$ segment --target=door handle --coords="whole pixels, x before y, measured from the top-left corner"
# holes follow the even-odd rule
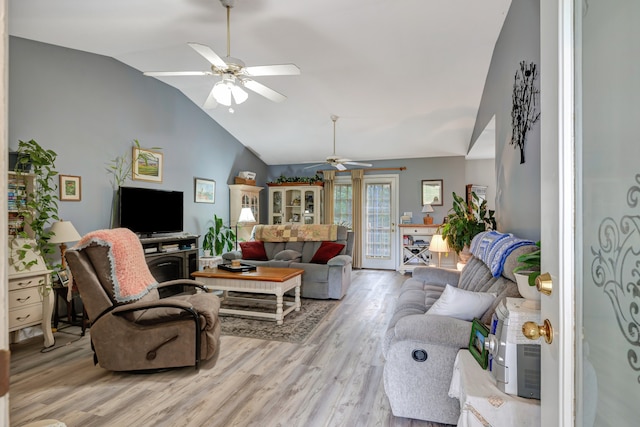
[[[536,340],[542,336],[545,340],[547,344],[551,344],[553,340],[553,329],[551,323],[548,319],[544,319],[543,325],[538,325],[534,322],[529,321],[524,323],[522,327],[522,332],[525,337],[531,340]]]

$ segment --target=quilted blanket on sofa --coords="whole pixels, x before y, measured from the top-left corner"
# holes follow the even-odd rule
[[[265,242],[284,242],[307,241],[337,241],[338,226],[322,224],[308,225],[289,224],[287,225],[259,225],[254,228],[254,239]]]

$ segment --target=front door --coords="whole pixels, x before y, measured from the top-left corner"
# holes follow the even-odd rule
[[[397,175],[370,175],[363,178],[363,224],[364,232],[362,236],[363,257],[362,262],[363,268],[396,270],[397,264],[397,222],[398,198],[396,189],[398,179]]]
[[[541,2],[541,77],[542,145],[541,165],[542,187],[542,268],[552,274],[553,290],[551,295],[542,297],[542,318],[550,320],[554,330],[552,344],[542,346],[542,425],[616,426],[636,425],[640,415],[640,312],[640,141],[638,129],[640,86],[640,56],[637,49],[640,44],[640,3],[636,0],[581,1],[560,0],[556,2]]]

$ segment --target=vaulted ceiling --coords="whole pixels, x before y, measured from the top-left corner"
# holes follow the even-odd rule
[[[325,159],[333,151],[333,114],[339,116],[336,128],[336,154],[355,160],[369,160],[466,155],[494,46],[512,0],[236,0],[231,13],[231,56],[242,59],[247,66],[292,63],[302,69],[299,76],[255,77],[257,81],[287,96],[284,102],[274,103],[251,91],[247,102],[234,107],[234,114],[221,105],[205,112],[269,165],[311,162]],[[210,64],[186,44],[191,41],[207,45],[221,56],[226,56],[226,11],[219,0],[9,0],[9,29],[11,35],[112,57],[140,71],[210,70]],[[180,90],[198,106],[202,106],[213,85],[220,78],[215,76],[161,77],[165,83]]]

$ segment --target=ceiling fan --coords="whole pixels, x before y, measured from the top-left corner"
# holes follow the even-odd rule
[[[203,106],[206,110],[216,107],[218,103],[230,107],[228,111],[233,112],[232,103],[241,104],[248,98],[248,94],[241,88],[244,87],[274,102],[283,102],[287,97],[252,79],[250,77],[288,75],[300,75],[300,69],[294,64],[288,64],[253,66],[246,67],[242,60],[231,57],[230,48],[230,11],[234,4],[235,0],[219,0],[227,11],[227,56],[223,58],[217,54],[208,46],[202,44],[190,42],[189,46],[211,63],[211,69],[206,71],[166,71],[144,72],[146,76],[162,77],[173,76],[207,76],[212,75],[221,76],[221,80],[215,83]]]
[[[341,158],[336,155],[336,122],[339,117],[335,115],[331,115],[331,119],[333,122],[333,154],[327,157],[323,163],[316,164],[308,166],[303,169],[308,169],[320,166],[324,164],[329,164],[342,172],[348,168],[344,165],[350,165],[368,167],[372,167],[372,164],[366,163],[355,162],[345,158]]]

